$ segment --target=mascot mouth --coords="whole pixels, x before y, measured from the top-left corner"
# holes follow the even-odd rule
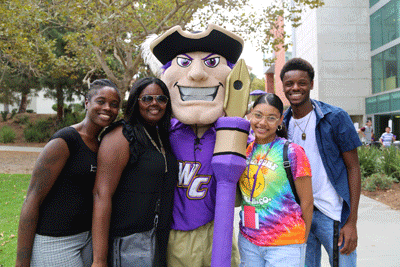
[[[219,86],[211,87],[190,87],[178,86],[182,101],[194,101],[198,100],[199,101],[213,101],[217,95]]]

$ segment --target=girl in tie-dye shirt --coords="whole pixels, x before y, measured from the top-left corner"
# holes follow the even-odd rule
[[[311,224],[313,208],[313,200],[311,184],[311,171],[309,162],[302,147],[293,143],[289,144],[288,155],[295,187],[300,201],[299,205],[296,201],[283,165],[283,147],[285,142],[286,132],[282,125],[282,119],[283,105],[279,97],[274,94],[267,94],[259,97],[255,102],[252,109],[250,122],[256,138],[247,148],[247,166],[239,181],[239,184],[243,198],[240,224],[239,247],[241,258],[241,266],[300,266],[304,266],[305,252],[305,245]]]

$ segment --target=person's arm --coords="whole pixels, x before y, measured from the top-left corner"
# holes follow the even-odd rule
[[[36,231],[39,214],[39,207],[49,192],[63,168],[69,156],[69,150],[65,141],[60,138],[51,140],[40,154],[35,164],[33,171],[31,180],[28,188],[26,197],[22,206],[19,223],[16,265],[14,266],[30,266],[33,244]]]
[[[346,166],[348,175],[348,183],[350,194],[350,214],[345,224],[342,228],[340,232],[339,241],[338,245],[340,246],[344,243],[343,248],[339,251],[343,254],[349,254],[356,249],[358,240],[357,229],[358,209],[361,190],[361,175],[359,162],[358,157],[357,148],[343,153],[344,162]]]
[[[302,217],[306,225],[306,229],[305,242],[307,242],[307,241],[311,226],[313,213],[313,201],[314,201],[313,197],[312,186],[311,178],[310,176],[306,176],[304,177],[299,177],[294,181],[297,193],[300,200],[300,205],[302,212]]]
[[[366,127],[361,127],[363,128],[360,128],[357,132],[362,134],[363,137],[366,137],[365,132],[364,134],[365,128]]]
[[[383,140],[382,135],[379,140],[380,144],[381,142],[382,147],[385,147],[383,143]]]
[[[122,173],[129,159],[129,143],[123,135],[122,132],[122,127],[118,127],[104,137],[100,145],[98,153],[97,168],[95,185],[93,191],[94,204],[92,224],[93,260],[93,266],[107,266],[108,244],[110,224],[112,205],[112,197],[116,190]]]

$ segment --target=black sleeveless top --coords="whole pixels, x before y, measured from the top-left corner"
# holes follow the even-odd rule
[[[39,208],[39,215],[36,233],[49,236],[66,236],[80,233],[91,230],[93,203],[93,199],[92,192],[94,184],[97,166],[97,154],[88,148],[75,128],[71,127],[67,127],[56,132],[50,140],[58,138],[64,139],[67,143],[70,155],[65,165],[50,191]]]
[[[172,208],[175,188],[177,184],[178,174],[178,164],[176,159],[168,147],[164,145],[166,148],[167,168],[169,172],[165,173],[165,165],[163,156],[151,143],[147,136],[144,137],[146,144],[140,143],[139,135],[145,133],[141,124],[134,126],[122,120],[109,127],[108,132],[115,127],[122,124],[124,137],[129,141],[130,147],[130,157],[128,163],[123,172],[112,200],[112,210],[110,228],[110,237],[120,237],[152,229],[154,220],[156,202],[161,189],[161,202],[157,236],[158,246],[156,250],[156,256],[157,266],[164,266],[166,263],[166,253],[169,233],[172,221]],[[152,130],[146,127],[155,142],[157,138],[156,131],[152,135]]]

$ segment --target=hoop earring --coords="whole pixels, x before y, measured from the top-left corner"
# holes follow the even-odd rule
[[[284,128],[283,127],[282,125],[278,125],[277,130],[280,131]]]

